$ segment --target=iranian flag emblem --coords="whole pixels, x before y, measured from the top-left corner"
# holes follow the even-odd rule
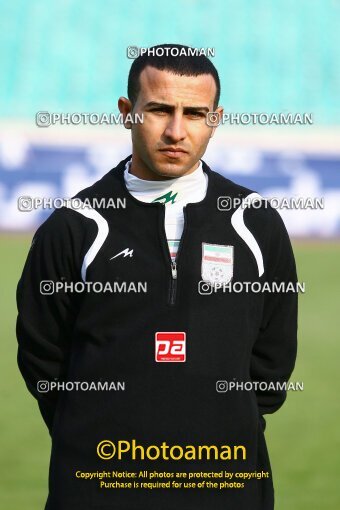
[[[227,245],[218,245],[206,243],[202,243],[202,260],[201,275],[203,281],[213,284],[229,283],[231,281],[233,274],[234,252],[234,247]]]

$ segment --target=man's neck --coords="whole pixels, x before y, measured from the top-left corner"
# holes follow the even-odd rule
[[[197,162],[192,168],[181,175],[166,176],[160,175],[151,170],[136,154],[132,154],[132,157],[130,166],[129,173],[139,178],[144,180],[155,181],[161,181],[168,180],[185,176],[183,175],[188,175],[194,172],[200,165],[200,161]]]

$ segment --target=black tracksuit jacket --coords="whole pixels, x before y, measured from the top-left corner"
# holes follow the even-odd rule
[[[124,169],[129,156],[100,180],[77,195],[81,200],[104,199],[125,200],[126,207],[100,208],[89,213],[64,207],[53,212],[36,232],[17,290],[18,316],[17,325],[18,363],[29,390],[37,400],[52,439],[47,510],[125,510],[272,510],[275,504],[272,478],[248,481],[243,488],[209,489],[99,489],[99,480],[84,481],[75,477],[75,471],[151,471],[170,472],[271,471],[264,435],[265,421],[261,415],[274,412],[285,402],[285,390],[217,392],[216,381],[239,381],[282,382],[288,380],[293,370],[296,356],[297,296],[295,292],[225,292],[219,289],[206,296],[197,292],[202,276],[202,247],[203,243],[233,247],[233,282],[297,282],[295,262],[287,232],[277,211],[265,205],[220,211],[217,205],[218,197],[245,198],[252,192],[219,175],[203,163],[203,169],[208,175],[207,196],[199,203],[188,204],[184,209],[185,225],[176,260],[177,279],[174,274],[164,228],[165,205],[158,203],[143,203],[130,195],[124,184]],[[247,460],[133,460],[129,458],[102,460],[96,453],[97,444],[106,439],[113,441],[135,439],[139,445],[195,445],[245,445]],[[79,282],[83,279],[92,282],[147,282],[147,292],[60,292],[45,296],[40,291],[40,281]],[[155,362],[155,336],[156,332],[186,332],[186,358],[184,362]],[[125,381],[125,391],[38,391],[36,384],[40,381]],[[126,249],[134,254],[111,258]]]

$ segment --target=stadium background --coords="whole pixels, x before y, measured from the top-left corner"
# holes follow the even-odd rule
[[[0,3],[2,26],[0,33],[0,165],[1,293],[2,331],[1,340],[0,507],[9,510],[36,510],[43,507],[46,495],[49,453],[49,436],[16,368],[15,308],[15,288],[35,229],[51,211],[18,211],[17,198],[22,195],[67,197],[99,178],[130,152],[129,132],[121,126],[53,126],[40,128],[35,125],[35,112],[117,112],[117,97],[126,94],[127,74],[132,61],[127,58],[127,47],[176,42],[196,47],[214,47],[217,55],[212,59],[220,73],[222,88],[221,104],[230,112],[313,112],[314,126],[221,126],[212,141],[204,159],[216,170],[266,196],[308,196],[325,198],[325,209],[313,211],[281,211],[294,243],[300,281],[306,281],[306,293],[300,297],[299,348],[298,359],[292,381],[304,381],[305,391],[289,394],[286,404],[277,414],[268,417],[266,434],[274,475],[277,510],[335,510],[340,504],[338,476],[340,465],[338,450],[340,445],[339,426],[340,406],[337,388],[339,381],[340,172],[339,101],[340,79],[340,0],[217,0],[212,3],[195,0],[158,4],[149,0],[122,1],[38,0],[13,0]]]

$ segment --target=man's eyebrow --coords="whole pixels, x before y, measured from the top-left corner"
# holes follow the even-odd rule
[[[145,108],[158,107],[175,108],[173,107],[175,106],[164,103],[156,102],[152,101],[145,104]]]
[[[210,109],[208,107],[204,106],[186,106],[185,105],[184,110],[197,111],[201,111],[210,112]]]
[[[145,108],[160,107],[168,108],[171,109],[175,109],[174,105],[169,105],[169,104],[151,101],[151,102],[146,103]],[[204,106],[184,106],[183,108],[184,110],[197,111],[202,111],[209,112],[210,110],[208,107]]]

